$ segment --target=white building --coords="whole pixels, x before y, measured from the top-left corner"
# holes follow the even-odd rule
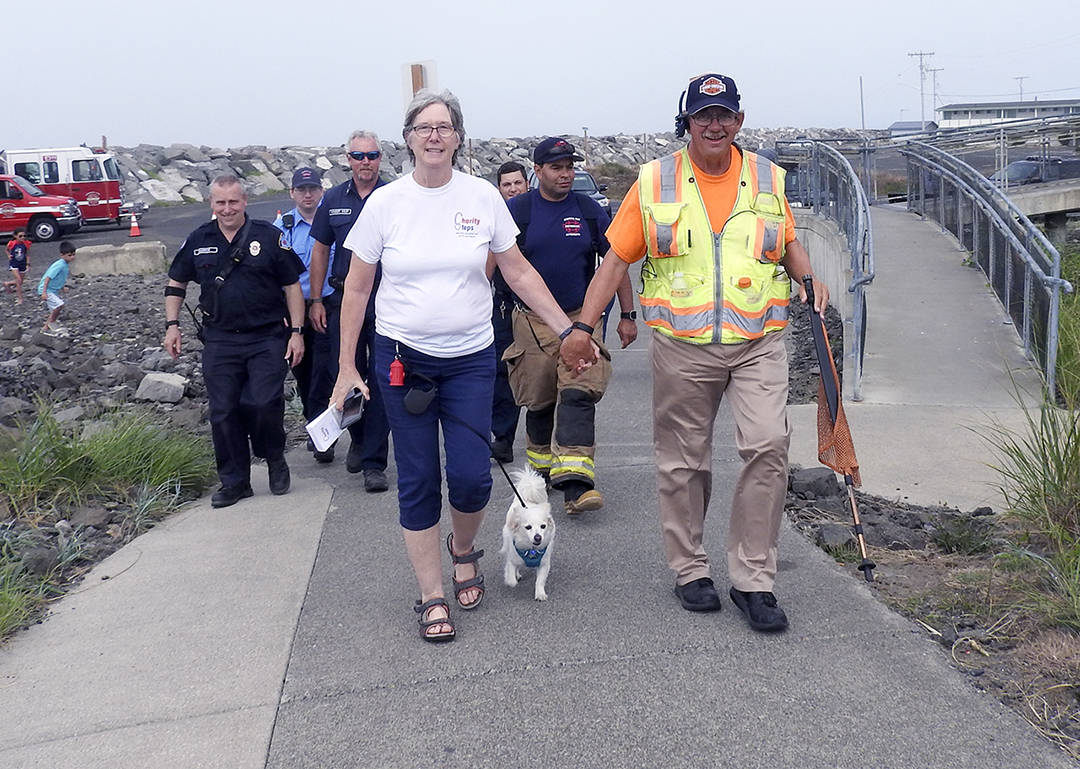
[[[938,127],[945,129],[975,126],[1005,121],[1066,116],[1073,115],[1080,116],[1080,99],[1062,100],[1008,101],[952,104],[935,108],[941,116]]]

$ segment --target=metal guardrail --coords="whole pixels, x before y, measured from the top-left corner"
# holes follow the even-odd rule
[[[1060,254],[1044,235],[992,182],[966,163],[945,151],[922,141],[911,141],[899,150],[908,160],[908,209],[938,222],[943,230],[953,234],[987,276],[991,286],[1016,327],[1020,329],[1026,355],[1040,364],[1049,392],[1055,394],[1060,293],[1073,291],[1072,285],[1061,277]]]
[[[862,400],[861,389],[867,322],[866,289],[875,276],[873,241],[868,201],[859,178],[848,161],[838,149],[818,140],[777,141],[775,150],[783,163],[797,162],[799,173],[795,185],[786,188],[788,200],[809,207],[815,213],[835,221],[846,239],[850,256],[851,280],[847,289],[853,296],[852,331],[850,368],[853,401]]]

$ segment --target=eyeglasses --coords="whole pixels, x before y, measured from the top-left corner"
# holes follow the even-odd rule
[[[433,131],[437,131],[440,138],[448,138],[456,131],[452,125],[441,124],[436,126],[426,125],[417,125],[411,127],[411,131],[421,138],[425,139],[430,137]]]
[[[346,154],[353,159],[359,161],[365,159],[372,161],[379,159],[381,156],[381,151],[375,151],[366,152],[358,151],[351,151]]]
[[[738,118],[738,113],[732,111],[722,107],[715,107],[700,111],[691,116],[691,120],[699,127],[709,127],[715,120],[722,126],[726,126],[734,124]]]

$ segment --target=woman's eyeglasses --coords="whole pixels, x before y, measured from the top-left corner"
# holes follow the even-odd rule
[[[420,125],[412,126],[411,130],[418,136],[425,139],[430,137],[433,131],[437,131],[440,138],[449,138],[455,131],[454,126],[442,124],[437,126],[425,125]]]

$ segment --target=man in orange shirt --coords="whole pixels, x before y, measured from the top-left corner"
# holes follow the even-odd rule
[[[791,277],[798,282],[800,298],[806,299],[801,279],[813,275],[808,253],[795,237],[793,218],[783,194],[783,170],[733,143],[745,119],[735,81],[725,75],[707,74],[693,79],[684,93],[676,120],[678,136],[690,132],[688,147],[642,167],[638,182],[629,190],[607,234],[611,248],[589,286],[578,324],[564,337],[560,353],[565,365],[580,368],[595,359],[586,329],[595,323],[631,264],[644,258],[642,315],[655,332],[649,349],[653,372],[653,420],[660,515],[666,559],[676,574],[675,592],[685,610],[715,611],[721,608],[703,543],[704,519],[710,501],[713,423],[722,397],[727,395],[736,421],[736,445],[743,462],[732,502],[727,554],[731,598],[756,631],[786,630],[788,622],[772,591],[776,573],[777,542],[786,494],[789,429],[786,413],[788,370],[784,339]],[[826,286],[814,279],[815,310],[823,314],[829,297]]]

